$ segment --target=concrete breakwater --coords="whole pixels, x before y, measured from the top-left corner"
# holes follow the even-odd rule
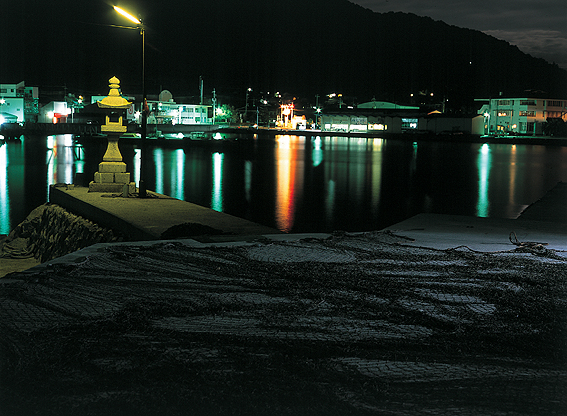
[[[277,230],[193,204],[151,192],[149,198],[130,198],[116,197],[112,194],[88,192],[88,188],[63,185],[53,185],[50,192],[50,202],[40,206],[32,211],[25,220],[12,230],[5,239],[0,238],[0,277],[2,272],[20,271],[26,269],[19,266],[13,267],[7,264],[7,260],[35,259],[43,263],[98,243],[187,238],[196,238],[200,240],[244,240],[266,234],[278,234]]]

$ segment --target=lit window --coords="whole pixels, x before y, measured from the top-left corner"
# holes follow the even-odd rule
[[[418,125],[418,119],[411,118],[402,118],[402,129],[417,129]]]
[[[547,106],[556,107],[560,107],[562,106],[562,102],[560,101],[548,101],[547,104]]]

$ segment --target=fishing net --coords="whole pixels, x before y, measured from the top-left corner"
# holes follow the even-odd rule
[[[338,234],[326,239],[308,239],[292,242],[262,242],[238,246],[193,248],[177,242],[164,242],[149,246],[112,245],[79,260],[76,264],[56,265],[35,274],[22,275],[19,282],[0,286],[1,403],[5,409],[43,409],[45,414],[188,414],[314,415],[347,414],[437,415],[562,414],[567,410],[567,260],[562,253],[519,251],[481,253],[462,247],[445,251],[416,247],[390,232]]]

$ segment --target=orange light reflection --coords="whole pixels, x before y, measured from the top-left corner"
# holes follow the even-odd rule
[[[299,154],[304,148],[305,137],[285,136],[276,136],[277,145],[276,152],[277,168],[276,187],[276,225],[279,230],[286,232],[291,231],[293,227],[296,208],[296,200],[301,195],[303,186],[302,181],[303,160]]]

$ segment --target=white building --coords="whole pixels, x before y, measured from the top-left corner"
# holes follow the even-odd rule
[[[53,101],[41,107],[39,116],[38,121],[40,123],[67,123],[67,118],[71,113],[71,109],[67,107],[67,102],[59,102]]]
[[[148,119],[148,124],[181,124],[185,125],[206,124],[212,124],[212,106],[189,104],[179,104],[172,102],[148,101],[148,104],[150,112]]]
[[[506,98],[500,97],[496,99],[479,99],[475,101],[486,102],[477,113],[484,116],[484,134],[488,135],[499,134],[512,134],[539,135],[543,133],[543,127],[548,118],[560,118],[567,122],[567,100],[551,99],[523,98]]]
[[[37,87],[26,87],[23,81],[17,84],[0,84],[0,122],[22,123],[26,121],[34,121],[38,111],[38,100],[39,96]]]
[[[376,101],[372,101],[367,103],[363,103],[354,108],[345,108],[326,112],[320,116],[320,122],[322,131],[331,131],[357,133],[372,133],[379,132],[400,133],[407,129],[417,129],[418,125],[419,107],[397,105],[393,103]]]
[[[170,124],[175,125],[179,124],[186,125],[213,124],[213,107],[209,105],[199,104],[179,104],[174,101],[172,95],[168,90],[164,90],[159,95],[159,101],[152,101],[148,100],[148,106],[150,113],[148,117],[148,124]]]

